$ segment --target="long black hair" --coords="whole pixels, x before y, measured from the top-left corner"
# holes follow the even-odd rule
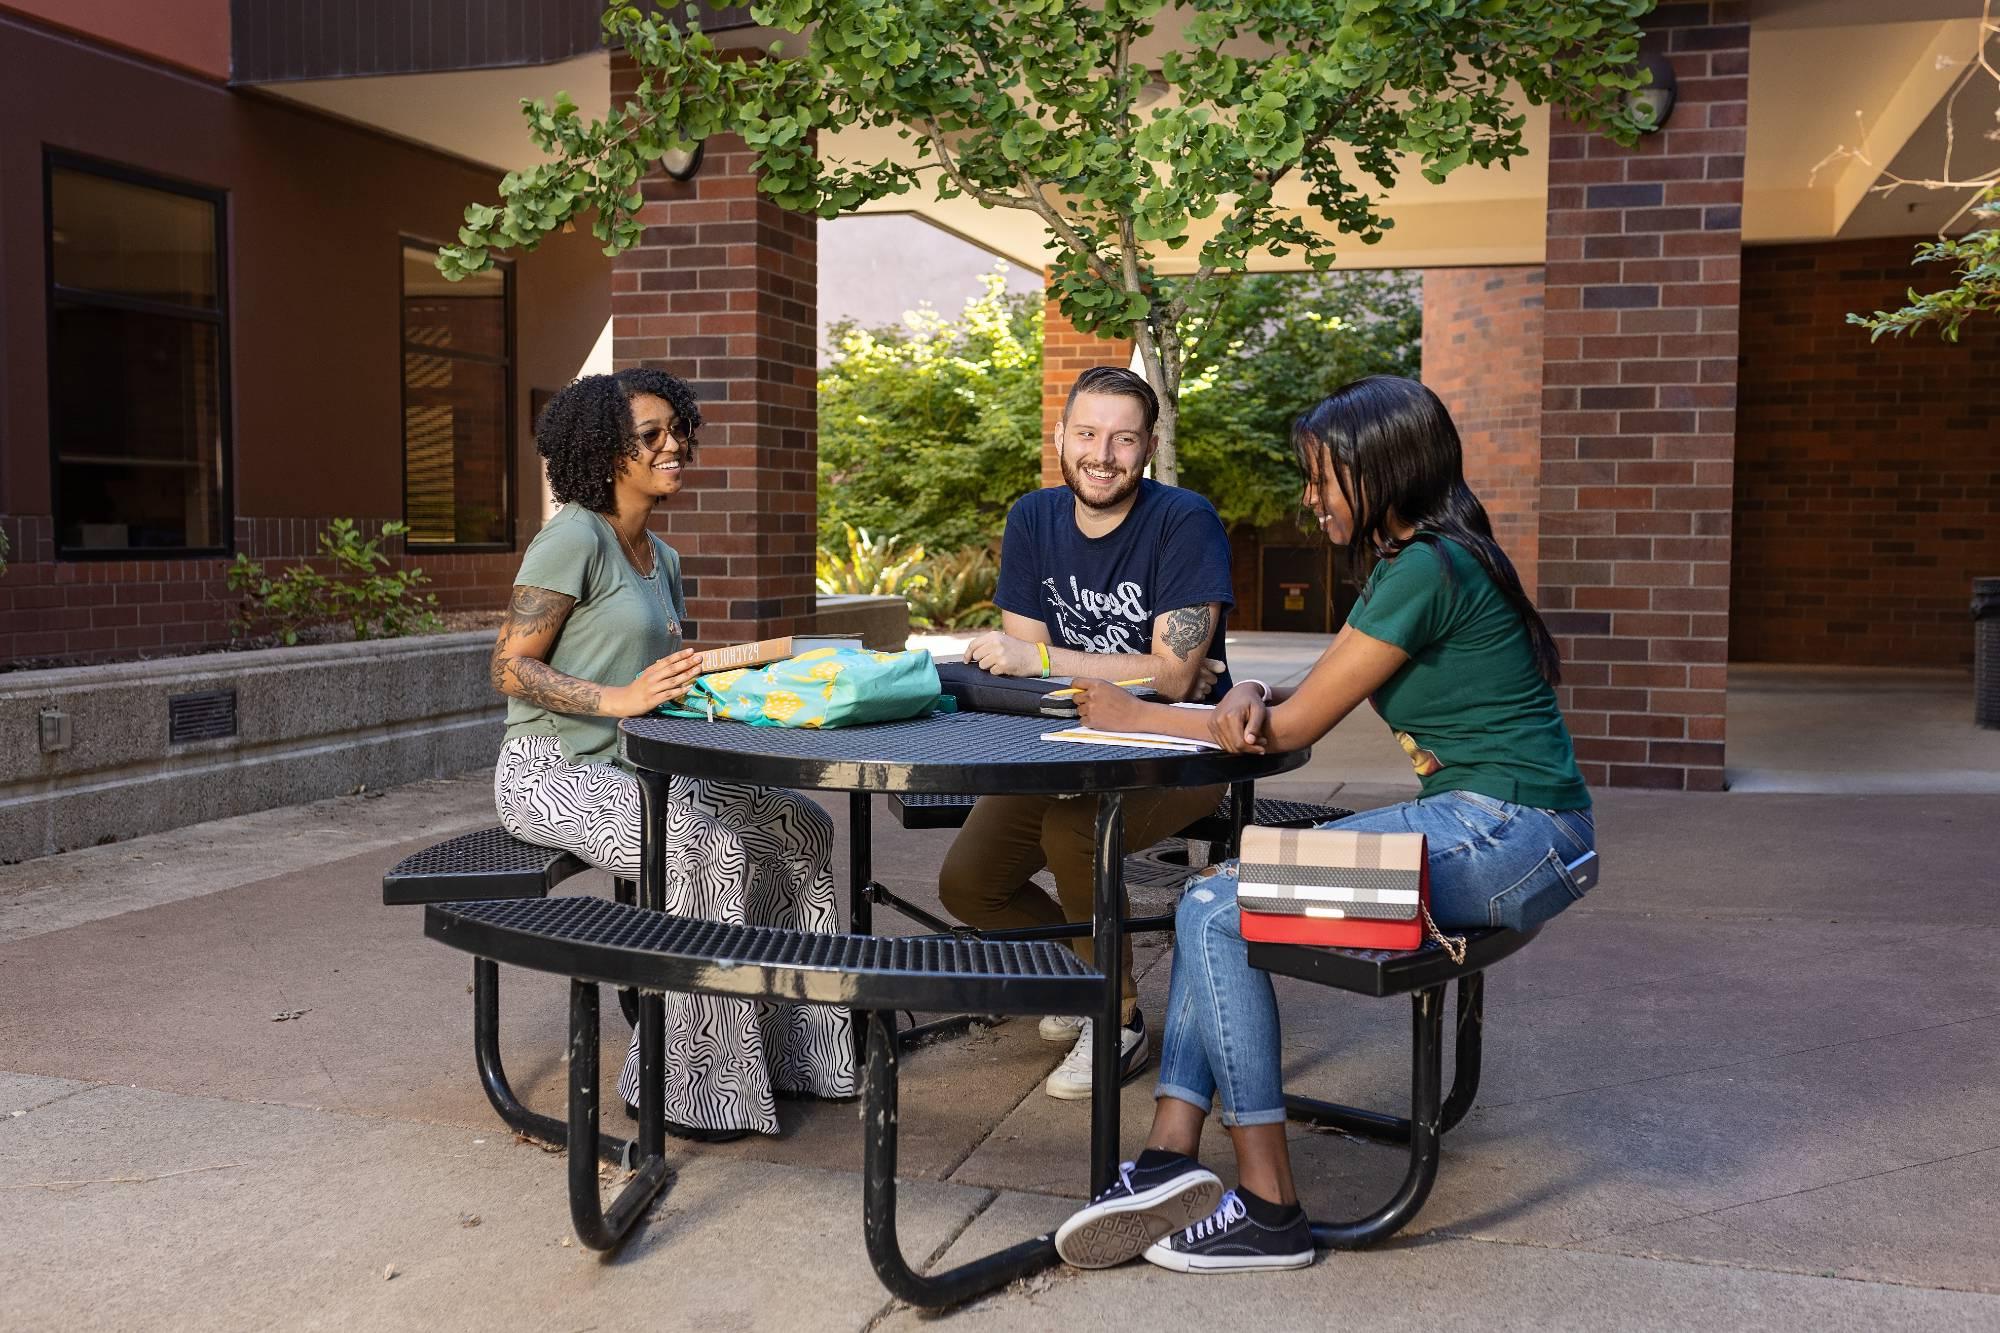
[[[1489,516],[1464,479],[1461,440],[1446,408],[1432,390],[1412,379],[1376,374],[1346,384],[1297,418],[1292,431],[1292,450],[1308,486],[1316,484],[1330,461],[1335,481],[1355,517],[1350,547],[1390,559],[1412,543],[1449,539],[1467,549],[1523,621],[1538,672],[1552,686],[1560,681],[1560,659],[1554,640],[1523,587],[1514,566],[1495,539]],[[1391,530],[1392,518],[1417,529],[1408,539],[1398,539]],[[1451,579],[1451,565],[1445,560],[1445,577]]]
[[[553,395],[535,424],[535,445],[545,460],[551,491],[558,503],[575,503],[601,513],[611,513],[615,507],[613,481],[621,460],[638,456],[638,447],[630,400],[639,395],[656,395],[670,404],[685,435],[687,457],[692,458],[696,430],[704,423],[692,390],[683,381],[662,370],[637,366],[609,375],[585,375]]]

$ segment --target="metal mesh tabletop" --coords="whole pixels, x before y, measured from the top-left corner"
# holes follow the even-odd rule
[[[486,901],[431,906],[426,913],[426,935],[495,961],[610,983],[655,989],[899,1009],[944,1010],[963,1008],[996,1013],[1087,1013],[1100,1005],[1104,978],[1065,947],[1051,942],[1005,942],[935,936],[907,938],[827,934],[735,925],[685,918],[591,897]]]
[[[1203,785],[1263,777],[1296,768],[1309,758],[1309,749],[1283,754],[1249,755],[1051,742],[1042,737],[1066,726],[1059,719],[962,712],[867,726],[822,730],[751,726],[736,722],[647,717],[621,723],[621,752],[638,767],[691,777],[827,790],[951,793],[1067,793]]]

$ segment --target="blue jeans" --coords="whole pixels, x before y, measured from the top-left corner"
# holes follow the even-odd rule
[[[1279,1016],[1270,976],[1249,966],[1238,914],[1235,861],[1190,881],[1177,909],[1175,947],[1156,1098],[1171,1097],[1207,1110],[1220,1093],[1222,1122],[1233,1127],[1284,1122]],[[1367,832],[1415,832],[1427,835],[1432,915],[1443,930],[1496,926],[1523,929],[1538,926],[1582,896],[1565,866],[1596,845],[1591,811],[1545,811],[1466,792],[1449,792],[1355,815],[1322,827]]]

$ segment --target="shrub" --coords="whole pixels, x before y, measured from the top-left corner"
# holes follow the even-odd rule
[[[816,587],[821,594],[905,595],[926,580],[921,566],[925,554],[921,545],[903,546],[900,538],[892,535],[877,540],[867,530],[844,524],[844,550],[819,546],[816,556]]]
[[[924,629],[962,629],[998,627],[1002,615],[993,600],[996,593],[999,568],[998,553],[991,547],[972,547],[955,553],[932,558],[924,563],[925,582],[907,593],[913,624]]]
[[[228,587],[243,595],[242,609],[234,625],[236,633],[270,632],[286,645],[296,644],[304,631],[345,622],[357,640],[435,631],[441,627],[434,594],[417,592],[430,579],[416,567],[384,572],[391,562],[381,549],[383,538],[402,536],[409,529],[401,522],[386,523],[378,536],[364,537],[352,519],[336,519],[318,537],[321,560],[333,568],[330,576],[302,562],[271,578],[262,565],[240,552],[227,573]]]

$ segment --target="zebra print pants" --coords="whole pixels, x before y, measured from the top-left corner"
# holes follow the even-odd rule
[[[665,885],[667,911],[695,918],[832,933],[838,930],[831,868],[833,822],[819,806],[789,790],[676,778],[670,788]],[[672,1122],[712,1129],[748,1128],[775,1135],[774,1092],[843,1099],[857,1093],[850,1011],[826,1006],[790,1005],[667,993],[665,1117]],[[615,763],[570,764],[553,736],[527,736],[506,743],[495,771],[495,803],[503,827],[523,841],[564,848],[616,876],[636,879],[639,873],[640,791],[636,778]],[[638,1101],[638,1044],[636,1031],[617,1088],[626,1102]]]

